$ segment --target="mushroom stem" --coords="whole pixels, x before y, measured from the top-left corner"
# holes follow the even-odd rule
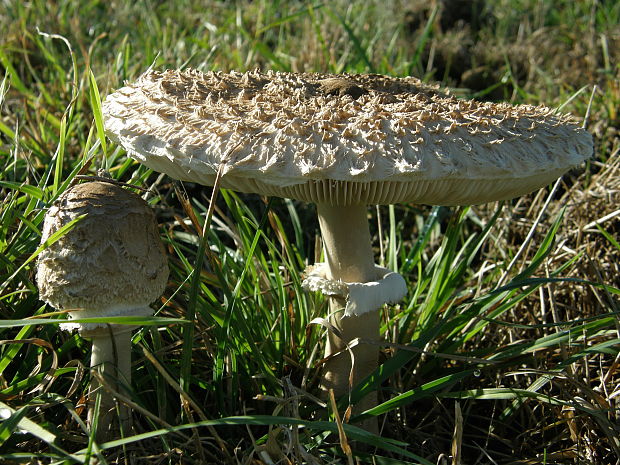
[[[124,392],[124,386],[131,386],[131,337],[134,326],[120,325],[110,325],[106,327],[100,327],[93,330],[81,332],[82,336],[90,339],[92,343],[92,350],[90,364],[91,372],[95,370],[99,373],[108,387],[102,386],[97,376],[91,375],[91,381],[89,395],[87,423],[92,428],[95,412],[96,392],[101,396],[99,413],[95,437],[98,442],[104,442],[109,439],[118,437],[118,428],[126,434],[131,426],[131,414],[127,406],[122,403],[118,405],[118,413],[116,407],[117,403],[110,389],[119,392]]]
[[[328,278],[348,282],[368,282],[375,280],[376,274],[367,215],[366,205],[355,205],[344,207],[333,206],[324,203],[316,205],[323,240],[325,256],[328,268]],[[326,391],[333,389],[336,396],[345,395],[349,389],[349,378],[351,370],[351,355],[347,349],[347,344],[358,337],[368,340],[378,340],[379,332],[379,321],[378,312],[373,311],[357,316],[343,316],[344,299],[331,297],[329,322],[340,332],[340,336],[330,330],[325,353],[326,357],[341,352],[326,362],[323,378],[322,389]],[[378,346],[361,343],[352,348],[354,363],[352,382],[353,386],[376,369],[378,362]],[[369,395],[358,404],[354,411],[358,413],[376,405],[376,394]],[[376,421],[371,421],[361,426],[372,430],[376,430]]]

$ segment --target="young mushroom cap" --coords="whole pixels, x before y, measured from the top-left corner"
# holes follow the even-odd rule
[[[149,305],[160,297],[164,290],[168,276],[167,261],[159,235],[154,213],[139,196],[111,183],[91,182],[76,185],[65,192],[49,210],[45,218],[42,234],[42,243],[57,231],[71,221],[81,217],[70,230],[42,252],[39,257],[37,271],[40,298],[56,309],[75,309],[68,314],[73,318],[152,315],[153,311]],[[68,328],[75,327],[83,331],[107,326],[103,323],[74,324],[67,323]]]
[[[375,267],[367,216],[366,205],[408,202],[437,205],[468,205],[513,198],[540,188],[592,156],[592,137],[568,116],[547,107],[461,100],[413,77],[399,78],[371,75],[265,72],[228,73],[188,71],[150,71],[107,97],[102,105],[107,135],[126,149],[129,155],[149,167],[178,179],[212,186],[218,171],[222,172],[221,186],[243,192],[289,198],[316,203],[325,251],[326,264],[308,270],[305,288],[320,290],[330,296],[330,327],[322,387],[341,395],[377,367],[378,344],[359,344],[349,351],[353,339],[376,340],[380,329],[377,309],[384,303],[399,301],[407,292],[403,277]],[[374,406],[374,399],[366,398],[357,411]],[[376,421],[363,426],[376,431]],[[356,362],[352,368],[349,353]]]

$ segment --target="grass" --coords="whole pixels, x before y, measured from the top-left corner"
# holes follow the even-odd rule
[[[453,463],[474,464],[578,463],[613,464],[620,460],[618,397],[620,253],[618,234],[620,66],[620,6],[617,2],[509,0],[454,2],[450,8],[418,2],[156,2],[86,2],[3,2],[0,10],[0,317],[0,458],[3,463],[309,463],[437,463],[442,455]],[[378,258],[407,277],[410,295],[398,306],[382,310],[382,366],[373,376],[353,389],[352,400],[371,390],[379,390],[381,403],[366,415],[381,415],[382,433],[379,438],[354,427],[360,416],[351,418],[339,429],[349,399],[327,405],[317,398],[324,330],[315,320],[325,315],[326,301],[301,291],[300,274],[320,254],[314,208],[290,200],[261,198],[222,190],[212,204],[211,189],[173,181],[131,161],[103,136],[99,109],[102,96],[149,68],[250,69],[411,74],[442,82],[459,95],[559,107],[583,119],[596,139],[595,159],[583,169],[569,174],[556,186],[505,204],[456,209],[405,205],[368,210]],[[45,211],[78,175],[92,175],[103,167],[116,179],[150,189],[145,196],[157,213],[171,268],[170,280],[155,317],[139,319],[143,327],[133,335],[134,383],[124,395],[136,413],[135,432],[116,441],[96,445],[84,426],[89,345],[77,335],[57,330],[63,316],[39,301],[34,273]],[[349,441],[368,444],[363,451],[350,452]],[[204,228],[210,205],[211,224]]]

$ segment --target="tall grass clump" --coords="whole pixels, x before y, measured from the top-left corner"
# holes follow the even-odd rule
[[[614,2],[574,1],[300,2],[283,1],[61,2],[4,2],[0,7],[0,408],[0,463],[383,463],[614,464],[620,460],[618,395],[620,260],[619,170],[620,44],[620,7]],[[553,186],[511,202],[457,209],[406,205],[368,209],[374,245],[380,263],[402,273],[410,286],[404,302],[381,310],[381,366],[344,399],[320,399],[317,377],[321,371],[327,301],[302,291],[300,281],[305,266],[320,258],[319,230],[312,207],[291,200],[263,198],[176,182],[136,163],[102,134],[100,99],[151,66],[158,69],[192,67],[203,71],[258,68],[293,71],[374,72],[399,76],[410,74],[441,82],[459,95],[559,107],[581,119],[595,137],[596,155],[588,165],[565,176]],[[134,430],[116,440],[99,445],[85,424],[89,345],[77,335],[57,329],[66,316],[41,303],[34,278],[43,218],[50,205],[71,185],[101,169],[141,194],[156,211],[172,274],[154,318],[142,318],[132,340],[133,384],[120,400],[134,411]],[[349,416],[348,406],[370,391],[378,391],[379,405],[356,416]],[[377,415],[382,430],[377,437],[357,427],[361,419]]]

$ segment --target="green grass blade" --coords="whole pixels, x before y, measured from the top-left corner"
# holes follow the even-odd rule
[[[105,157],[107,157],[107,146],[104,128],[102,111],[101,110],[101,99],[95,76],[94,75],[91,69],[88,70],[89,88],[89,97],[91,108],[92,110],[98,137]]]
[[[328,10],[332,16],[336,18],[341,25],[345,30],[359,58],[364,64],[368,72],[372,73],[376,72],[375,69],[364,48],[361,41],[353,29],[343,16],[338,13],[330,8]]]
[[[425,398],[434,396],[437,391],[448,389],[458,382],[463,380],[468,377],[473,376],[475,370],[467,370],[454,374],[445,376],[427,383],[419,387],[415,388],[396,396],[377,406],[364,412],[358,416],[351,419],[355,422],[363,419],[370,415],[381,415],[414,402]]]
[[[64,164],[65,152],[66,137],[67,125],[66,115],[63,115],[60,126],[60,138],[57,149],[55,157],[55,165],[54,174],[53,191],[55,194],[59,190],[62,180]]]
[[[134,316],[119,316],[117,317],[85,318],[59,319],[34,318],[30,319],[12,320],[0,320],[0,328],[11,328],[41,325],[49,325],[67,323],[82,323],[86,324],[93,323],[106,324],[104,323],[115,324],[119,324],[143,326],[161,326],[181,324],[183,325],[190,324],[190,320],[173,318]]]

